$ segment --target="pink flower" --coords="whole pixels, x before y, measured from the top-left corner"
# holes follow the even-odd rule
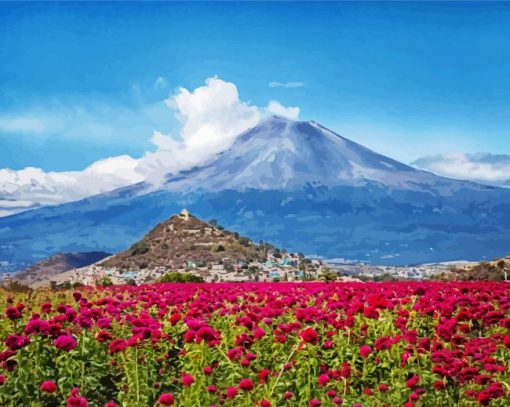
[[[8,319],[13,320],[21,318],[21,313],[18,309],[17,307],[7,307],[5,311],[5,313]]]
[[[173,405],[174,401],[174,398],[172,394],[170,393],[164,393],[159,396],[158,401],[159,404],[169,406]]]
[[[239,383],[239,388],[245,391],[251,391],[254,387],[253,383],[251,379],[242,379]]]
[[[384,392],[388,391],[389,387],[385,384],[381,384],[378,386],[378,390],[382,392]]]
[[[77,343],[72,336],[68,335],[60,335],[54,342],[55,347],[62,350],[66,351],[70,351],[77,347]]]
[[[259,376],[260,383],[265,384],[267,381],[267,379],[271,372],[268,369],[264,368],[258,374],[258,378]]]
[[[444,382],[437,380],[439,381],[435,381],[433,384],[434,389],[439,390],[444,390],[446,386]]]
[[[415,375],[410,378],[410,379],[406,381],[406,385],[408,388],[412,388],[416,386],[418,383],[420,379],[420,377],[416,375]]]
[[[236,387],[229,387],[228,389],[227,387],[226,394],[227,398],[232,399],[237,395],[238,391]]]
[[[330,378],[327,374],[323,374],[318,377],[318,383],[320,386],[324,386],[328,384],[330,382]]]
[[[192,375],[184,373],[181,377],[181,379],[183,386],[188,387],[192,385],[195,381],[194,377]]]
[[[362,345],[359,350],[360,355],[364,358],[366,358],[372,351],[371,347],[367,345]]]
[[[72,395],[66,399],[66,407],[87,407],[88,405],[86,398],[78,395]]]
[[[319,337],[316,331],[312,328],[306,328],[306,329],[300,332],[299,335],[302,339],[304,343],[306,343],[317,344]]]
[[[57,391],[57,387],[54,381],[48,380],[43,382],[42,382],[40,386],[40,390],[45,393],[54,393]]]

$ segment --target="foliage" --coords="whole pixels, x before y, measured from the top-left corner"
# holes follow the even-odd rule
[[[510,372],[510,284],[457,282],[453,283],[332,283],[159,284],[136,286],[87,287],[77,291],[35,291],[31,294],[0,292],[0,405],[36,407],[65,406],[224,406],[403,406],[407,407],[474,406],[479,405],[501,407],[509,405]]]
[[[200,282],[204,282],[203,278],[192,273],[169,272],[160,278],[160,282],[165,283],[181,283]]]
[[[145,240],[141,240],[141,241],[134,243],[130,248],[131,255],[133,256],[146,253],[149,251],[149,247],[146,241]]]
[[[113,283],[110,277],[106,276],[99,280],[98,285],[106,287],[113,285]]]
[[[337,279],[337,274],[334,272],[330,270],[325,270],[321,273],[320,278],[320,279],[327,282],[332,281],[336,281]]]

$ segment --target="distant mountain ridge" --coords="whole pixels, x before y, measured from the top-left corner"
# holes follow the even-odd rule
[[[339,257],[382,264],[413,264],[461,259],[476,260],[502,256],[508,248],[510,224],[510,190],[440,177],[428,172],[418,170],[376,153],[333,132],[314,122],[297,122],[277,117],[273,117],[240,135],[230,148],[208,164],[168,176],[166,182],[158,187],[142,183],[60,206],[42,208],[0,219],[0,260],[16,264],[60,251],[84,251],[99,250],[117,252],[142,238],[151,226],[165,220],[169,213],[179,212],[184,206],[202,219],[216,219],[228,229],[249,237],[254,241],[263,240],[295,252],[326,257]]]
[[[49,280],[56,275],[72,269],[84,267],[95,263],[111,255],[110,253],[102,252],[86,252],[84,253],[59,253],[46,258],[35,263],[29,267],[16,274],[16,279],[21,281],[24,283],[31,285],[39,281],[43,282]]]

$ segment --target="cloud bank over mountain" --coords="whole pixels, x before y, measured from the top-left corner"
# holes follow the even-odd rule
[[[239,134],[255,125],[268,115],[275,114],[294,119],[299,117],[300,109],[296,107],[287,107],[276,101],[272,100],[263,108],[241,100],[236,85],[216,77],[211,77],[206,80],[204,85],[190,91],[181,87],[163,102],[169,109],[169,115],[173,111],[181,127],[178,135],[165,134],[155,129],[150,140],[155,147],[155,151],[148,151],[140,158],[134,158],[128,155],[115,156],[96,161],[82,171],[46,172],[39,168],[29,167],[20,170],[0,169],[0,216],[5,216],[34,207],[62,203],[72,201],[143,181],[147,181],[156,185],[163,180],[165,175],[187,169],[212,159],[219,153],[228,148]],[[40,131],[43,124],[28,118],[9,117],[0,120],[0,126],[11,130],[30,129]]]
[[[456,179],[467,179],[486,184],[498,186],[510,186],[510,155],[502,154],[480,153],[473,154],[459,153],[453,153],[451,154],[441,154],[423,157],[411,163],[414,166],[437,174],[443,176]]]

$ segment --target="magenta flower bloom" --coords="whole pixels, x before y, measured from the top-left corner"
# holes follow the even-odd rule
[[[181,379],[183,386],[187,387],[191,386],[194,382],[195,380],[193,376],[189,374],[183,374],[181,377]]]
[[[70,351],[77,347],[77,343],[71,335],[60,335],[54,342],[55,347],[56,347],[61,350],[68,351]]]
[[[245,391],[251,391],[254,387],[254,385],[251,379],[242,379],[239,383],[239,388]]]
[[[330,382],[330,378],[327,374],[323,374],[318,377],[318,383],[320,386],[324,386],[328,384]]]
[[[408,388],[412,388],[416,386],[418,383],[420,379],[420,377],[416,375],[415,375],[410,378],[410,379],[406,381],[406,385]]]
[[[366,358],[372,351],[371,347],[367,345],[362,345],[359,350],[360,355],[364,358]]]
[[[299,335],[305,343],[317,344],[319,337],[316,331],[312,328],[306,328],[306,329],[300,332]]]
[[[159,404],[169,406],[173,405],[174,401],[174,398],[172,394],[170,393],[164,393],[159,396],[158,401]]]
[[[40,390],[45,393],[54,393],[57,391],[57,387],[54,381],[48,380],[43,382],[42,382],[40,386]]]
[[[237,395],[238,391],[236,387],[229,387],[228,389],[227,387],[226,394],[227,398],[232,399]]]

